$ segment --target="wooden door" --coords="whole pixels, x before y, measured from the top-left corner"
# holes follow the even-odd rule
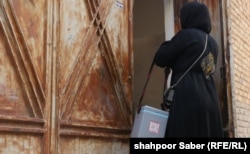
[[[230,111],[231,105],[228,103],[231,102],[226,99],[230,97],[227,94],[226,84],[228,79],[225,73],[227,60],[226,61],[225,54],[225,50],[226,50],[224,42],[226,38],[224,38],[225,31],[226,30],[222,28],[226,26],[224,25],[223,24],[223,16],[224,11],[223,8],[223,4],[221,0],[199,0],[197,1],[207,5],[209,9],[212,23],[212,28],[211,35],[214,37],[218,44],[219,50],[218,58],[217,62],[217,66],[215,74],[215,81],[219,96],[221,109],[223,123],[225,136],[228,137],[232,135],[230,128],[232,128],[232,121],[230,121]],[[175,15],[175,30],[176,32],[180,30],[181,26],[179,22],[179,11],[182,5],[186,3],[186,2],[195,1],[193,0],[176,0],[174,1]]]
[[[0,153],[17,153],[52,154],[57,153],[61,154],[96,153],[129,153],[129,139],[132,119],[132,64],[131,31],[132,0],[0,0],[0,126]]]

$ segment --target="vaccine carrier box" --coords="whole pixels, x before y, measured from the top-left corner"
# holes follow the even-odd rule
[[[169,113],[169,112],[161,110],[157,108],[152,107],[147,105],[143,106],[142,105],[140,112],[138,113],[136,113],[132,130],[131,134],[131,138],[162,138],[165,136],[165,132],[167,124]]]

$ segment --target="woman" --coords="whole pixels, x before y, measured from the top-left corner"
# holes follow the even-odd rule
[[[175,87],[175,91],[169,112],[170,112],[169,118],[166,131],[166,137],[223,137],[223,132],[219,101],[213,77],[216,65],[218,50],[218,46],[214,39],[210,34],[211,30],[211,20],[207,6],[198,2],[191,2],[186,4],[181,8],[180,15],[181,29],[171,40],[163,42],[154,57],[154,62],[157,66],[165,68],[171,68],[172,72],[171,85],[175,84],[190,67],[193,63],[194,65],[183,77]],[[202,55],[200,59],[197,58]],[[198,59],[198,62],[194,62]],[[206,41],[206,36],[207,38],[207,44]],[[204,49],[204,53],[202,53]]]

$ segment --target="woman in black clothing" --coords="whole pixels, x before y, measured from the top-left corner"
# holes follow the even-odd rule
[[[198,2],[190,2],[183,6],[180,12],[180,20],[182,29],[170,40],[164,42],[159,48],[154,57],[154,62],[157,66],[165,68],[171,68],[172,72],[171,85],[173,85],[181,78],[185,71],[189,69],[192,64],[194,65],[181,80],[176,86],[174,96],[169,111],[170,112],[165,137],[223,137],[223,132],[219,101],[213,77],[213,73],[215,72],[218,50],[218,46],[214,38],[210,35],[211,29],[211,20],[207,6]],[[200,55],[202,55],[200,59],[195,64],[195,62]],[[206,35],[207,37],[207,46],[206,43]],[[203,49],[205,51],[202,56]],[[206,49],[204,49],[206,45]]]

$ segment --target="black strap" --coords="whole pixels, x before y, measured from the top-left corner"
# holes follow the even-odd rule
[[[152,63],[149,70],[147,77],[146,83],[145,84],[141,95],[139,101],[137,109],[137,113],[140,113],[141,108],[141,104],[146,90],[147,84],[148,86],[149,79],[150,79],[154,64],[154,62],[152,62]]]
[[[152,63],[149,70],[147,77],[146,83],[145,84],[141,95],[139,101],[137,109],[137,113],[140,113],[142,101],[146,90],[147,84],[148,86],[149,79],[150,79],[154,64],[154,62],[152,62]],[[167,86],[167,80],[170,73],[170,68],[166,67],[168,68],[165,68],[165,77],[163,91],[164,92]]]
[[[163,94],[163,103],[164,101],[164,93],[166,90],[168,86],[167,83],[168,77],[171,71],[172,70],[168,67],[167,66],[164,70],[165,75],[164,73],[165,78],[164,81]]]

